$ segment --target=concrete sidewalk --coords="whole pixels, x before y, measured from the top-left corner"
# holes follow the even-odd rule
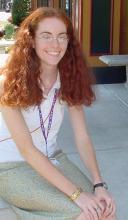
[[[96,88],[97,100],[92,107],[86,108],[85,109],[86,118],[90,134],[92,138],[93,143],[96,150],[97,157],[100,167],[103,178],[109,185],[109,189],[115,199],[117,206],[117,212],[118,220],[128,220],[128,210],[127,206],[128,202],[127,184],[128,176],[128,117],[128,86],[125,84],[114,84],[110,85],[97,85]],[[58,143],[62,148],[68,155],[70,159],[74,161],[80,168],[84,172],[88,174],[82,163],[74,146],[73,135],[68,118],[67,110],[66,109],[65,116],[59,135]],[[7,209],[0,209],[0,220],[15,220],[14,214],[13,214]]]
[[[128,220],[128,195],[127,191],[128,185],[127,180],[128,182],[128,86],[125,84],[110,84],[108,85],[100,85],[96,86],[97,100],[93,106],[85,109],[86,118],[89,130],[96,152],[102,175],[104,179],[108,184],[111,192],[116,202],[117,206],[117,212],[118,220]],[[69,123],[67,114],[66,112],[65,117],[60,134],[59,143],[62,147],[68,154],[71,159],[86,173],[87,172],[82,164],[76,151],[72,146],[74,145],[73,138],[72,130],[70,128],[70,123]]]

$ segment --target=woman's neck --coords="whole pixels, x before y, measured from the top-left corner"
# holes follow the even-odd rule
[[[45,94],[48,94],[51,89],[56,81],[57,79],[58,69],[56,68],[44,68],[42,72],[41,70],[41,74],[40,76],[42,81],[42,85],[44,89]]]

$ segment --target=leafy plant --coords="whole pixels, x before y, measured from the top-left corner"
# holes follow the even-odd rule
[[[12,9],[12,23],[18,26],[20,26],[20,23],[29,15],[30,1],[31,0],[13,0]]]
[[[9,23],[5,25],[4,30],[5,35],[4,38],[7,39],[12,39],[14,36],[15,29],[13,24]]]

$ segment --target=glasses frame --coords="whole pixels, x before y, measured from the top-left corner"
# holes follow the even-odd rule
[[[48,32],[43,32],[38,36],[35,37],[39,39],[43,41],[41,42],[47,43],[51,43],[56,40],[59,44],[61,44],[68,43],[69,39],[67,33],[61,33],[56,36],[53,36],[53,34]]]

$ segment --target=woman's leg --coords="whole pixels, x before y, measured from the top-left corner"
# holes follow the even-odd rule
[[[0,195],[7,201],[11,204],[13,209],[17,214],[21,220],[40,220],[44,218],[46,220],[75,220],[73,219],[82,220],[86,220],[86,217],[81,213],[81,209],[74,203],[65,195],[53,186],[42,177],[26,163],[19,163],[13,166],[9,162],[8,166],[4,164],[2,169],[2,164],[0,164]],[[68,159],[63,153],[55,158],[59,161],[57,167],[60,171],[62,173],[74,183],[79,187],[83,188],[83,190],[91,193],[93,188],[92,184],[86,176],[70,161]]]
[[[38,175],[35,170],[32,169],[28,164],[24,163],[11,163],[7,164],[0,164],[0,194],[5,200],[9,202],[12,208],[19,218],[21,220],[43,220],[41,219],[50,220],[72,220],[76,219],[76,217],[80,215],[81,211],[79,207],[74,203],[65,195],[53,186],[42,177]]]

